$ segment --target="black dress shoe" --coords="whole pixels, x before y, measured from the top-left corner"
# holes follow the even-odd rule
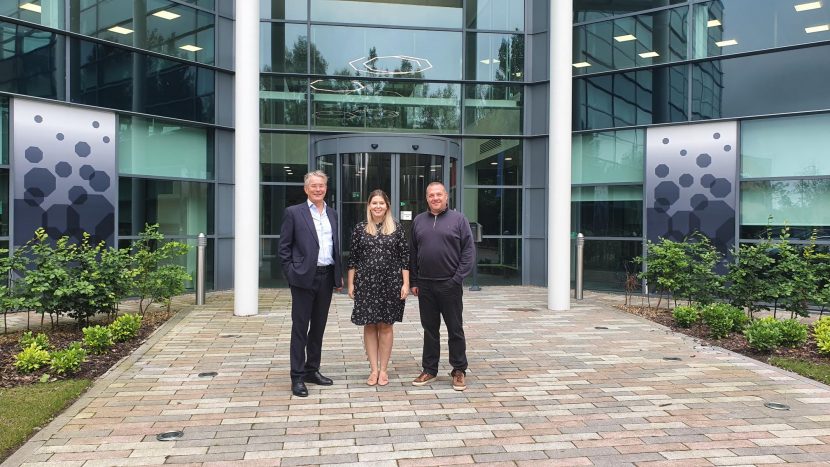
[[[308,397],[308,391],[303,381],[292,381],[292,391],[293,395],[300,397]]]
[[[333,384],[333,380],[324,376],[318,371],[313,371],[315,372],[306,373],[304,377],[304,382],[311,383],[319,385],[328,386]]]

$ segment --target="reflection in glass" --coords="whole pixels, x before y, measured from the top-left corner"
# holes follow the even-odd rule
[[[507,238],[484,238],[481,243],[477,243],[477,282],[482,285],[521,285],[522,280],[521,267],[521,239]],[[468,283],[472,280],[471,276],[466,279]]]
[[[72,8],[70,21],[71,31],[105,40],[202,63],[214,64],[214,15],[194,8],[165,0],[88,0],[80,3],[80,8]]]
[[[523,101],[522,86],[487,84],[478,84],[476,85],[465,85],[465,98],[464,102],[465,118],[465,132],[475,134],[522,134]]]
[[[811,115],[741,121],[741,178],[811,176],[830,176],[830,121],[830,114]]]
[[[9,235],[10,218],[9,209],[9,170],[5,169],[0,169],[0,236],[5,237]]]
[[[726,118],[825,109],[830,108],[830,89],[827,85],[827,78],[830,74],[830,46],[826,45],[697,63],[693,65],[693,93],[692,97],[693,119]]]
[[[467,27],[471,29],[495,30],[510,31],[520,31],[524,30],[524,1],[508,0],[468,0],[466,6],[466,17]]]
[[[624,14],[672,5],[686,2],[686,0],[639,0],[635,3],[628,0],[574,0],[573,6],[574,12],[574,22],[581,22],[593,20]]]
[[[307,19],[307,4],[305,1],[289,0],[260,0],[260,17],[266,19],[289,20],[299,20],[303,21]]]
[[[156,119],[151,119],[121,115],[119,119],[118,152],[119,175],[137,175],[205,179],[213,179],[213,142],[212,133],[205,128],[189,127]]]
[[[165,235],[182,236],[195,236],[200,233],[213,234],[214,204],[214,187],[213,183],[119,177],[119,235],[124,236],[137,235],[148,224],[158,223],[160,232]]]
[[[680,65],[584,78],[574,80],[573,94],[574,130],[580,130],[605,128],[685,121],[687,110],[687,79],[686,66]]]
[[[264,238],[260,240],[260,252],[259,287],[288,287],[288,284],[282,272],[281,263],[279,256],[279,238]]]
[[[436,83],[348,80],[328,79],[315,81],[310,84],[312,96],[312,125],[318,129],[360,128],[382,130],[428,131],[443,133],[456,133],[459,127],[460,85],[447,83]]]
[[[66,7],[65,6],[65,0],[47,0],[43,1],[31,0],[29,1],[23,0],[11,1],[0,2],[0,15],[9,17],[32,23],[57,29],[64,29]]]
[[[260,123],[263,128],[307,128],[307,80],[264,75],[260,79],[261,84],[260,93]]]
[[[574,29],[573,50],[573,61],[591,65],[574,69],[574,74],[580,74],[666,63],[686,59],[686,44],[687,16],[688,8],[683,7],[581,26]],[[632,40],[622,40],[628,35]]]
[[[635,257],[642,255],[642,240],[600,240],[586,239],[584,249],[584,285],[585,289],[602,290],[624,290],[626,273],[635,273],[639,271],[638,266],[632,262]],[[572,272],[575,258],[575,254],[571,254]]]
[[[311,21],[366,24],[415,27],[462,28],[462,10],[463,0],[421,1],[379,0],[311,0]]]
[[[645,144],[645,131],[641,129],[574,134],[572,141],[572,184],[636,182],[642,183],[643,179]]]
[[[290,206],[306,201],[307,197],[304,191],[304,187],[300,185],[261,185],[262,202],[261,209],[261,234],[266,235],[279,235],[282,224],[285,209]]]
[[[444,167],[444,157],[418,154],[400,154],[400,173],[399,192],[400,210],[401,214],[400,221],[408,239],[410,239],[412,220],[419,214],[427,210],[428,206],[426,202],[426,189],[429,183],[436,181],[444,182],[445,186],[450,194],[450,208],[454,199],[452,185],[443,179]],[[410,220],[404,219],[403,213],[408,211],[411,215]]]
[[[390,154],[382,153],[352,153],[341,155],[342,159],[340,187],[341,203],[341,209],[340,216],[342,228],[342,242],[344,255],[350,251],[351,234],[356,224],[366,219],[366,205],[369,193],[376,189],[383,189],[388,195],[391,191],[391,159]]]
[[[316,163],[316,169],[324,172],[328,176],[326,197],[325,200],[328,205],[333,206],[337,205],[336,164],[337,155],[333,154],[328,154],[330,155],[318,156]]]
[[[303,24],[279,23],[261,23],[260,30],[260,66],[262,72],[305,73],[307,69],[308,53],[309,47],[307,35],[307,26]],[[322,59],[319,53],[312,46],[312,57],[315,62]]]
[[[303,134],[260,133],[260,162],[261,180],[265,182],[304,182],[304,176],[308,171],[308,135]]]
[[[73,102],[182,119],[213,123],[214,115],[214,88],[215,72],[210,69],[175,61],[128,51],[123,48],[71,38],[70,43],[70,52],[72,59],[72,72],[76,75],[72,81],[71,97]]]
[[[586,236],[603,237],[642,237],[643,229],[643,185],[619,186],[603,186],[572,187],[572,231],[582,233]]]
[[[65,79],[64,60],[65,52],[64,37],[53,33],[0,21],[0,91],[54,99],[63,99],[65,92]]]
[[[468,33],[466,48],[466,79],[486,81],[522,81],[524,76],[524,36],[508,34],[474,33]]]
[[[745,226],[765,226],[771,221],[775,225],[788,225],[798,229],[821,227],[826,229],[830,227],[830,209],[826,209],[830,202],[830,179],[798,179],[796,180],[761,180],[741,182],[741,208],[740,212],[742,231]]]
[[[461,78],[461,64],[462,36],[460,32],[435,31],[337,26],[322,26],[311,26],[312,55],[311,72],[317,74],[329,74],[349,76],[365,76],[381,78],[412,78],[423,79],[456,80]]]
[[[9,163],[9,155],[10,147],[9,132],[10,128],[9,123],[9,99],[4,96],[0,96],[0,164],[4,165]]]
[[[792,2],[777,0],[721,0],[694,5],[694,19],[693,28],[695,37],[694,58],[716,57],[723,55],[823,41],[830,39],[830,11],[826,7],[807,10],[798,12],[794,7],[794,3],[808,3],[807,0],[800,2]]]
[[[521,220],[522,208],[522,200],[521,189],[517,188],[464,188],[464,213],[470,222],[477,222],[483,225],[482,230],[483,235],[520,235],[522,224]]]
[[[465,139],[463,144],[464,154],[464,171],[463,178],[465,185],[522,185],[522,140],[506,139],[492,138],[494,139]]]
[[[195,289],[197,250],[198,238],[176,238],[172,239],[168,238],[167,240],[173,240],[184,243],[190,247],[187,254],[173,259],[171,263],[183,266],[192,279],[185,281],[185,289],[192,291]],[[205,252],[205,286],[206,290],[213,290],[215,285],[214,278],[215,269],[214,256],[215,239],[208,237]],[[136,238],[125,238],[122,236],[118,242],[118,249],[129,249]]]

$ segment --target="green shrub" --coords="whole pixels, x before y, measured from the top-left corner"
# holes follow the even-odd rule
[[[750,322],[750,317],[740,308],[732,305],[726,304],[721,304],[725,309],[727,314],[732,320],[733,324],[732,331],[741,333]]]
[[[32,331],[26,331],[20,336],[19,342],[21,350],[24,350],[34,344],[37,348],[41,350],[48,351],[52,349],[51,344],[47,335],[43,333],[39,333],[33,336]]]
[[[703,308],[701,315],[704,322],[710,329],[710,335],[712,338],[719,339],[727,336],[733,328],[734,323],[727,310],[728,309],[721,304],[710,304]]]
[[[15,356],[15,361],[14,365],[17,370],[22,373],[30,373],[42,367],[48,363],[50,359],[49,352],[38,347],[36,343],[32,343],[22,351]]]
[[[814,323],[813,330],[816,340],[816,342],[820,352],[824,354],[830,354],[830,317],[825,317],[818,320]]]
[[[136,337],[141,326],[142,318],[139,314],[125,314],[118,317],[114,322],[109,325],[113,340],[116,342],[123,342]]]
[[[699,320],[700,316],[699,310],[695,307],[691,306],[678,306],[674,308],[673,315],[674,319],[678,326],[684,328],[688,328],[694,324]]]
[[[808,327],[794,319],[788,319],[777,322],[778,324],[780,335],[780,345],[793,348],[804,345],[807,341],[808,335]]]
[[[748,341],[749,346],[757,351],[768,352],[779,346],[781,336],[778,322],[774,317],[767,317],[753,321],[743,332]]]
[[[80,342],[73,342],[67,349],[56,351],[51,354],[50,367],[53,371],[59,375],[64,375],[77,373],[81,365],[86,359],[86,352],[82,347]]]
[[[103,326],[97,325],[95,326],[87,327],[82,330],[84,336],[83,340],[84,342],[83,346],[90,351],[97,354],[103,353],[113,345],[113,339],[112,334],[109,328]]]

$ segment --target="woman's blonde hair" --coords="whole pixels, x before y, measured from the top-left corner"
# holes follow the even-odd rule
[[[391,214],[391,203],[389,197],[383,190],[378,189],[371,192],[368,198],[366,209],[366,221],[367,219],[366,232],[370,235],[374,236],[381,232],[384,235],[391,235],[396,229],[395,223]],[[383,199],[387,208],[379,233],[373,218],[371,211],[371,201],[378,196]]]

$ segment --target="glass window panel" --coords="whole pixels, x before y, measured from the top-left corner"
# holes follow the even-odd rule
[[[457,32],[335,26],[312,26],[311,30],[313,58],[311,73],[353,76],[365,76],[385,78],[410,78],[452,80],[461,78],[462,33]]]
[[[0,169],[0,236],[7,237],[9,234],[10,219],[9,208],[9,171],[5,169]]]
[[[465,99],[464,103],[465,115],[465,132],[476,134],[522,134],[523,117],[523,88],[519,86],[484,84],[465,85]]]
[[[693,64],[693,94],[692,99],[693,119],[722,118],[826,109],[830,107],[830,87],[826,84],[830,71],[830,46],[819,46]]]
[[[388,25],[395,26],[449,28],[462,28],[462,10],[463,0],[421,1],[377,0],[311,0],[311,20],[327,22]]]
[[[830,39],[830,11],[826,7],[797,11],[793,5],[809,1],[798,2],[775,0],[720,0],[694,6],[695,13],[693,27],[695,38],[694,54],[695,58],[713,57],[730,54],[822,41]]]
[[[464,188],[464,213],[470,221],[482,224],[482,235],[521,235],[522,195],[522,190],[517,188]]]
[[[307,128],[307,80],[273,76],[261,76],[260,105],[261,128]]]
[[[307,69],[308,49],[307,26],[303,24],[281,23],[261,23],[261,35],[260,66],[262,72],[272,72],[305,73]],[[319,54],[315,49],[314,54],[315,59],[319,59]]]
[[[775,225],[789,225],[795,228],[812,227],[830,227],[830,211],[827,207],[830,203],[830,179],[802,179],[800,180],[767,180],[745,181],[741,182],[741,209],[740,214],[742,226],[766,226],[770,221]]]
[[[585,25],[574,29],[573,48],[573,62],[590,65],[574,68],[574,74],[580,74],[666,63],[685,59],[687,54],[686,21],[688,8],[684,7],[640,15],[626,17],[615,20]]]
[[[10,129],[9,120],[9,99],[4,96],[0,96],[0,164],[4,165],[9,163],[9,156],[10,146],[9,133]]]
[[[53,33],[4,22],[0,22],[0,92],[7,92],[53,99],[64,99],[65,75],[63,64],[65,55],[64,37]]]
[[[574,0],[573,4],[574,14],[574,22],[581,22],[593,20],[624,14],[672,5],[686,2],[686,0],[639,0],[635,2],[628,0]]]
[[[265,182],[304,182],[304,176],[308,171],[308,144],[309,138],[307,134],[294,134],[260,133],[260,158],[261,180]]]
[[[522,141],[514,139],[494,139],[465,139],[463,144],[464,156],[464,164],[463,184],[468,185],[522,185]]]
[[[686,65],[643,70],[579,79],[575,79],[573,94],[574,129],[579,130],[642,125],[683,121],[687,121],[687,78]]]
[[[619,237],[642,237],[643,211],[643,189],[641,185],[629,186],[605,186],[572,187],[572,231],[581,232],[586,236]]]
[[[511,34],[467,33],[466,79],[488,81],[522,81],[524,74],[524,36]]]
[[[291,185],[262,185],[262,212],[261,233],[264,235],[279,235],[286,207],[301,203],[307,199],[303,186]]]
[[[270,287],[274,288],[279,287],[288,287],[288,283],[282,274],[281,261],[278,254],[280,238],[265,238],[260,240],[260,252],[259,287]]]
[[[383,131],[416,131],[446,133],[457,133],[460,125],[460,85],[448,83],[435,83],[380,81],[363,81],[328,79],[311,82],[312,104],[312,125],[318,129],[362,128]]]
[[[59,29],[64,29],[65,17],[65,0],[19,0],[17,1],[8,1],[0,2],[0,15],[18,19],[48,27]],[[29,4],[26,8],[21,6]]]
[[[205,128],[187,127],[180,124],[138,117],[119,116],[118,156],[119,174],[124,175],[136,175],[209,179],[213,179],[213,155],[212,132]]]
[[[79,9],[72,8],[71,31],[89,36],[201,63],[214,64],[215,15],[191,7],[165,0],[134,1],[130,0],[97,0],[83,3]]]
[[[741,174],[742,178],[797,176],[811,176],[830,175],[830,114],[813,115],[755,120],[748,120],[741,123]]]
[[[635,273],[639,270],[632,260],[636,257],[642,255],[642,241],[614,240],[596,240],[586,239],[584,249],[584,266],[583,279],[585,288],[595,290],[624,290],[626,272]],[[570,258],[573,265],[575,254]],[[572,271],[576,269],[572,266]]]
[[[645,131],[641,129],[575,134],[572,139],[572,184],[578,184],[636,182],[643,183],[645,143]]]
[[[466,15],[467,27],[473,29],[519,31],[524,30],[524,0],[467,0]]]
[[[126,236],[137,235],[148,224],[158,223],[160,232],[166,235],[185,236],[195,236],[200,233],[213,234],[214,204],[214,187],[213,183],[119,177],[119,235]]]
[[[70,39],[73,75],[71,96],[73,102],[175,118],[205,122],[214,122],[214,86],[215,74],[213,70],[177,61],[142,54],[103,44],[75,39]]]
[[[477,280],[479,285],[521,285],[522,281],[521,260],[521,239],[510,239],[486,238],[476,244],[477,250]],[[466,281],[470,282],[472,278],[468,277]]]
[[[260,17],[266,19],[289,20],[307,20],[307,3],[304,1],[290,0],[260,0]]]

